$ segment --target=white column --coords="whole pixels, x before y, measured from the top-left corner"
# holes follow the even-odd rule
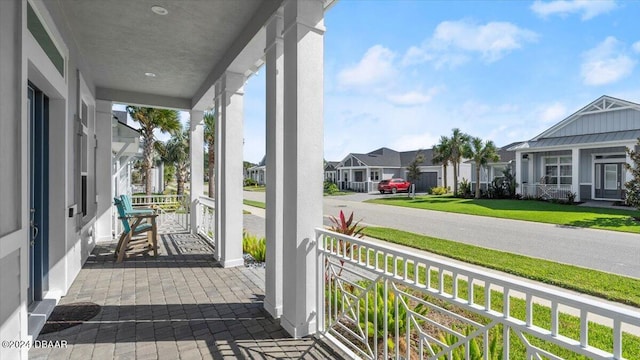
[[[534,153],[529,153],[528,162],[529,169],[528,170],[528,183],[531,185],[540,183],[539,182],[539,178],[536,178],[535,165],[537,155]]]
[[[191,232],[197,234],[199,223],[198,225],[197,206],[198,198],[203,195],[204,183],[204,136],[203,111],[191,110],[190,115],[190,171],[191,177],[190,184],[190,220]]]
[[[283,312],[280,325],[293,337],[297,338],[316,333],[318,322],[316,309],[317,277],[314,228],[323,226],[322,210],[323,132],[323,64],[324,2],[319,0],[286,1],[284,7],[284,181],[284,246]]]
[[[523,153],[519,152],[516,151],[515,156],[515,174],[516,182],[518,185],[517,189],[516,187],[516,192],[521,194],[521,195],[525,193],[524,185],[522,183],[522,159]]]
[[[221,91],[219,95],[221,112],[217,119],[219,132],[216,140],[220,146],[220,151],[216,159],[216,180],[217,188],[215,204],[216,229],[215,233],[217,246],[220,250],[218,261],[225,267],[231,267],[243,265],[242,248],[243,204],[243,95],[244,75],[230,72],[226,72],[220,81]]]
[[[367,192],[367,193],[372,190],[370,188],[371,183],[370,176],[370,168],[368,167],[366,168],[365,177],[365,192]]]
[[[215,181],[214,186],[215,196],[214,203],[216,207],[214,219],[214,241],[215,245],[214,250],[214,256],[216,260],[220,261],[222,257],[221,247],[222,249],[221,238],[218,234],[222,227],[222,213],[219,217],[217,214],[218,199],[222,199],[223,189],[221,181],[217,180],[222,178],[222,168],[219,164],[222,154],[223,145],[224,140],[221,134],[222,119],[221,118],[221,98],[222,94],[221,83],[216,83],[216,98],[214,99],[215,105],[215,112],[217,115],[214,120],[214,136],[215,156],[216,160],[214,164],[214,173]]]
[[[630,171],[625,168],[623,172],[624,176],[622,181],[625,182],[631,181],[633,179],[633,175]],[[633,167],[635,165],[629,154],[625,152],[625,162]],[[635,151],[640,150],[640,148],[636,150],[636,143],[630,143],[625,147],[633,151]],[[594,164],[591,164],[592,168],[592,171],[594,171],[593,168]]]
[[[283,121],[283,76],[282,35],[283,24],[282,13],[280,9],[268,22],[266,28],[267,34],[267,47],[265,51],[266,73],[266,209],[265,231],[267,245],[266,252],[265,295],[264,308],[275,318],[279,318],[282,314],[283,253],[283,159],[283,142],[284,138]]]
[[[112,101],[96,100],[96,135],[97,139],[96,160],[96,181],[97,209],[96,238],[98,241],[103,240],[110,240],[112,237],[112,182],[113,170],[111,145],[112,141]]]
[[[580,150],[575,147],[572,151],[572,191],[576,193],[575,201],[580,201],[580,187],[579,183],[580,183],[579,179],[580,169],[579,170],[580,162]]]

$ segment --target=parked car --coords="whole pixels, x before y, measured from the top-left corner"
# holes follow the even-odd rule
[[[392,178],[394,179],[384,180],[380,181],[378,185],[378,189],[381,194],[388,192],[395,194],[399,191],[409,191],[411,183],[401,178]]]

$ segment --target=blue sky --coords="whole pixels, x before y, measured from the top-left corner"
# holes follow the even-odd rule
[[[499,146],[518,140],[527,140],[604,94],[640,103],[640,21],[640,3],[617,1],[366,1],[340,0],[325,16],[325,107],[324,120],[325,159],[340,160],[349,152],[366,152],[385,146],[398,150],[429,148],[456,126],[473,136],[492,140]],[[265,151],[264,70],[249,80],[245,88],[245,160],[259,162]]]

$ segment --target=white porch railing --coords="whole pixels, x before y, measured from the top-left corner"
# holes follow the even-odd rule
[[[370,181],[356,182],[352,181],[350,182],[343,182],[344,186],[343,190],[351,190],[357,192],[373,192],[377,191],[378,181]]]
[[[541,198],[546,200],[551,199],[562,199],[567,200],[569,193],[573,193],[577,192],[573,190],[572,185],[561,185],[539,184],[522,184],[522,196],[526,197],[530,197]]]
[[[137,207],[150,207],[154,209],[159,216],[157,217],[158,226],[162,226],[170,223],[173,227],[179,227],[174,230],[188,230],[190,225],[190,216],[189,197],[185,195],[131,195],[132,206]]]
[[[197,211],[198,223],[197,232],[208,240],[214,245],[215,233],[215,206],[214,199],[204,196],[200,196],[198,199]]]
[[[560,359],[576,355],[594,359],[622,359],[625,349],[640,346],[640,341],[627,338],[628,330],[640,331],[640,312],[634,311],[475,269],[346,236],[321,229],[316,229],[318,264],[318,296],[317,301],[319,332],[344,350],[352,352],[354,356],[369,359],[391,358],[418,359]],[[602,330],[603,324],[607,324],[611,347],[597,349],[590,340],[596,329]],[[563,323],[570,316],[580,325],[573,329],[565,329]]]

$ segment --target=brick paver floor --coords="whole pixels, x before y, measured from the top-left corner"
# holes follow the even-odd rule
[[[113,260],[114,243],[99,244],[60,303],[65,304],[84,301],[95,302],[103,308],[95,318],[78,326],[40,336],[38,340],[56,341],[65,340],[68,344],[67,348],[30,349],[29,359],[214,359],[224,358],[275,359],[288,358],[327,359],[344,358],[338,352],[322,341],[313,338],[291,339],[279,325],[279,321],[271,318],[262,307],[264,292],[264,270],[241,267],[225,269],[212,260],[212,249],[206,241],[188,234],[160,234],[161,252],[159,257],[141,256],[116,264]]]

